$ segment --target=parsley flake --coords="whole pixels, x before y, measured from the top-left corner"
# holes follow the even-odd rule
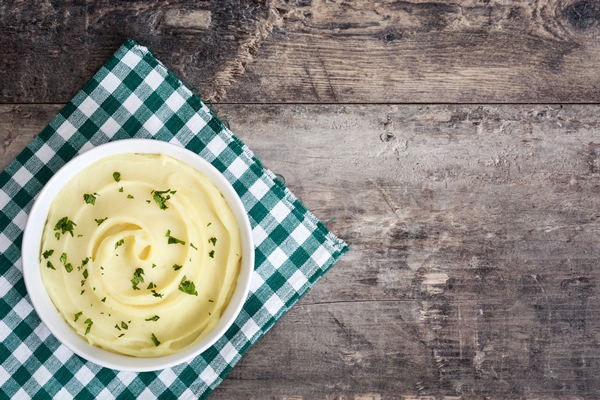
[[[213,246],[215,246],[217,241],[216,237],[211,237],[208,241],[208,242],[213,244]]]
[[[118,335],[118,339],[119,338],[125,335],[124,333],[120,333],[122,334]]]
[[[123,330],[128,330],[128,326],[127,323],[126,323],[123,321],[121,321],[121,328],[125,329]]]
[[[115,249],[116,249],[120,246],[124,244],[124,239],[120,239],[119,241],[115,243]]]
[[[106,217],[102,219],[95,219],[95,221],[99,227],[106,219],[107,221],[108,217]]]
[[[59,259],[63,265],[66,263],[67,259],[67,255],[66,253],[62,253]]]
[[[153,289],[152,291],[151,289],[151,293],[152,293],[154,297],[162,298],[165,295],[157,292],[155,292],[157,291]]]
[[[198,250],[196,246],[192,243],[190,241],[190,247],[195,248],[193,249]]]
[[[88,271],[86,268],[83,273],[83,276],[86,280],[88,277]]]
[[[137,285],[144,282],[142,275],[144,275],[144,272],[142,268],[137,268],[134,273],[133,279],[131,280],[132,284],[132,288],[135,290],[140,290],[138,286]]]
[[[84,323],[88,325],[87,327],[84,335],[87,335],[90,331],[93,324],[93,322],[89,317]]]
[[[83,313],[82,311],[79,312],[74,315],[74,321],[75,323],[78,319]]]
[[[215,251],[213,250],[212,249],[209,253],[209,257],[214,258]]]
[[[173,269],[176,271],[182,268],[182,266],[177,264],[173,264]]]
[[[157,339],[154,333],[153,334],[152,332],[151,337],[152,340],[155,345],[155,346],[159,346],[161,342]]]
[[[123,186],[122,188],[121,186],[118,191],[121,192],[125,191],[124,190]]]
[[[183,241],[174,237],[170,236],[168,239],[168,244],[180,244],[185,245],[185,241]]]
[[[157,321],[160,317],[157,315],[154,316],[150,318],[146,319],[144,320],[146,321]]]
[[[152,282],[150,282],[147,288],[147,289],[151,289],[156,288],[156,285]]]
[[[78,225],[74,223],[74,222],[70,220],[65,216],[58,221],[55,226],[54,229],[56,231],[60,231],[60,233],[64,234],[68,231],[73,237],[73,228]],[[59,240],[60,236],[59,232],[58,232],[55,235]]]
[[[167,230],[167,232],[165,236],[168,238],[168,244],[180,244],[185,245],[185,241],[178,239],[172,236],[171,235],[171,231],[169,230]]]
[[[55,270],[55,268],[51,262],[51,261],[48,260],[47,263],[47,268],[49,268]]]
[[[133,198],[135,197],[130,194],[128,194],[127,197],[129,199],[135,199]]]
[[[188,278],[184,275],[178,287],[179,290],[187,294],[198,296],[198,292],[196,291],[195,284],[189,280],[186,279]]]
[[[169,207],[164,203],[171,198],[170,194],[171,194],[175,195],[176,191],[172,191],[169,189],[162,191],[154,191],[156,190],[151,191],[154,200],[158,205],[160,209],[165,210]]]
[[[48,250],[44,252],[43,251],[43,255],[44,259],[46,259],[51,256],[54,252],[54,250]]]
[[[95,205],[96,197],[100,195],[98,193],[95,193],[91,194],[85,194],[84,193],[83,198],[87,205],[88,204]]]
[[[106,297],[105,297],[100,301],[105,302],[106,301]]]
[[[121,180],[121,176],[120,172],[115,171],[113,174],[113,177],[116,182],[119,182]]]
[[[152,265],[152,268],[155,268],[156,266],[156,265],[154,262]]]

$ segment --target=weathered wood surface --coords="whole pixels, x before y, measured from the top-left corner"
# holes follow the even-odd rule
[[[222,100],[216,110],[267,166],[285,177],[291,190],[322,220],[329,220],[333,231],[352,244],[351,250],[244,356],[211,398],[363,399],[464,397],[468,398],[600,398],[600,300],[598,291],[600,250],[600,2],[593,0],[452,1],[282,0],[31,1],[17,0],[0,3],[0,170],[4,168],[128,37],[153,47],[154,54],[204,98]]]
[[[302,399],[325,398],[440,398],[444,396],[470,398],[599,398],[600,390],[600,299],[598,295],[600,242],[600,105],[219,105],[215,110],[270,169],[285,176],[289,187],[322,221],[334,218],[329,227],[352,245],[350,250],[240,361],[210,398]],[[2,169],[60,107],[56,105],[0,105],[0,142],[5,145],[0,165]]]
[[[14,0],[0,4],[0,103],[66,103],[127,37],[153,46],[155,55],[206,98],[219,99],[229,102],[360,103],[530,102],[597,102],[600,96],[600,74],[596,73],[600,60],[600,2],[592,0],[447,1],[335,0],[164,0],[127,2]]]

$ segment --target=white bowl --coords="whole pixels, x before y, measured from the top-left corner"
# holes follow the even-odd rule
[[[127,139],[107,143],[96,147],[74,158],[60,169],[48,182],[39,194],[31,210],[24,232],[22,247],[22,261],[25,284],[32,303],[39,317],[58,340],[79,356],[101,366],[119,370],[140,372],[164,369],[193,359],[216,342],[232,324],[238,315],[248,295],[254,263],[254,248],[249,219],[240,198],[224,176],[208,162],[196,154],[182,147],[158,140],[144,139]],[[242,262],[236,288],[216,327],[205,337],[193,346],[175,354],[153,358],[138,358],[117,354],[89,344],[68,325],[57,311],[42,282],[39,262],[42,233],[52,201],[66,183],[84,168],[105,157],[121,153],[137,153],[166,154],[191,166],[206,175],[218,188],[229,204],[239,225],[242,241]]]

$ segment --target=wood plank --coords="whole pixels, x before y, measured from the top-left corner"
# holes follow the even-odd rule
[[[204,97],[214,97],[228,87],[237,75],[243,72],[243,67],[262,38],[269,34],[272,25],[270,8],[262,1],[228,0],[169,0],[113,2],[66,1],[50,2],[15,0],[10,5],[0,6],[0,103],[67,103],[120,46],[128,37],[154,50],[154,55]]]
[[[597,102],[600,94],[600,76],[597,72],[600,61],[600,43],[597,39],[600,29],[600,7],[597,2],[548,0],[536,1],[465,0],[452,2],[421,0],[404,1],[340,0],[287,1],[279,0],[276,7],[283,20],[265,41],[237,85],[228,91],[222,100],[235,102],[334,103],[413,102],[426,103],[482,103]]]
[[[600,5],[588,0],[491,1],[463,0],[450,3],[443,1],[340,0],[202,1],[183,0],[169,1],[88,2],[74,1],[42,3],[18,0],[10,7],[0,7],[0,103],[65,103],[87,81],[128,36],[152,47],[157,57],[204,97],[230,102],[289,103],[390,103],[579,102],[597,102],[600,94],[600,74],[596,73],[600,60]]]
[[[359,398],[440,397],[445,396],[517,398],[600,397],[600,332],[599,269],[600,199],[597,195],[600,175],[599,106],[537,105],[219,105],[215,110],[270,169],[284,176],[290,189],[322,220],[336,219],[328,224],[336,234],[352,243],[350,251],[261,340],[250,349],[211,398]],[[42,129],[45,119],[29,120],[24,115],[54,113],[59,106],[21,106],[19,113],[11,113],[8,106],[0,106],[0,144],[7,137],[27,137]],[[0,159],[4,166],[19,151],[16,143]]]

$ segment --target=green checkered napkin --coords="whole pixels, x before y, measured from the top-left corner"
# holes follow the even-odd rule
[[[220,383],[246,350],[272,326],[347,249],[347,245],[330,233],[270,171],[265,170],[249,149],[226,128],[197,97],[144,47],[128,40],[74,98],[0,175],[0,398],[131,398],[135,397],[204,398]],[[111,370],[83,360],[58,342],[40,321],[29,300],[22,276],[20,242],[28,213],[35,197],[54,173],[74,156],[104,142],[132,137],[157,139],[181,145],[201,155],[223,173],[241,197],[251,222],[256,249],[256,263],[249,297],[235,323],[216,344],[190,362],[157,372],[135,373]]]

